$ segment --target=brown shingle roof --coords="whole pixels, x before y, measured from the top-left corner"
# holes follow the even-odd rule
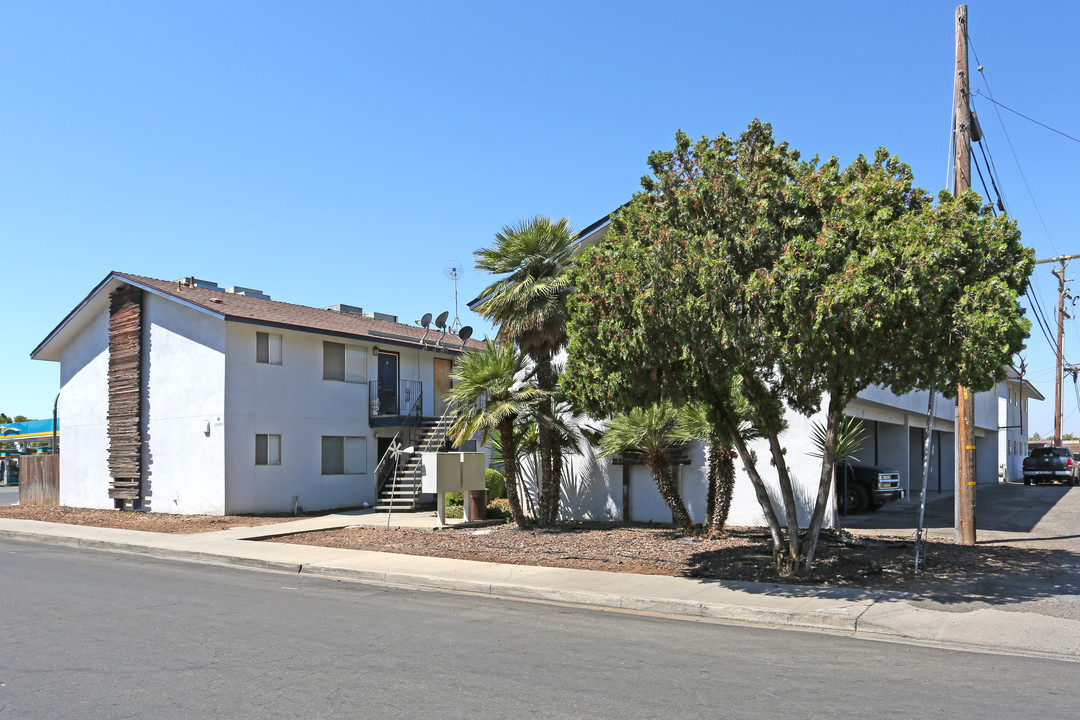
[[[132,274],[115,272],[115,276],[224,316],[228,320],[264,324],[305,331],[319,331],[336,335],[393,343],[418,345],[425,334],[424,328],[355,314],[305,306],[188,285],[179,281],[166,281]],[[462,344],[456,335],[448,333],[441,347],[447,350],[458,350]],[[431,348],[443,333],[433,326],[423,345]],[[471,349],[482,349],[484,343],[470,339],[465,345]]]

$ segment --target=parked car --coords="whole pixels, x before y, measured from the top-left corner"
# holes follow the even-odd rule
[[[1038,447],[1030,450],[1030,455],[1023,460],[1023,476],[1025,486],[1033,483],[1062,481],[1074,486],[1080,484],[1080,468],[1070,448],[1057,446],[1055,447]]]
[[[889,501],[899,499],[904,495],[900,485],[900,472],[888,468],[843,462],[838,464],[836,478],[839,509],[845,514],[858,514],[869,510],[876,510]]]

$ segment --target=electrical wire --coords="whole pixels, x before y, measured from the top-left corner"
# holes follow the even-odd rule
[[[975,94],[987,99],[988,101],[1033,123],[1060,135],[1075,142],[1080,143],[1079,139],[1039,121],[1032,118],[992,98],[982,94],[980,90],[976,90]]]
[[[1038,299],[1038,295],[1029,292],[1025,294],[1029,301],[1029,307],[1034,299],[1033,314],[1037,321],[1037,323],[1053,353],[1056,355],[1057,351],[1056,342],[1052,339],[1053,333],[1050,329],[1045,317],[1041,304]]]
[[[1017,167],[1047,238],[1055,254],[1060,254],[1050,233],[1019,160],[1017,153],[1005,126],[1002,116],[996,102],[992,103]],[[989,96],[979,96],[994,101],[992,89],[976,50],[965,27],[964,32],[967,44],[975,56],[978,69],[987,89]]]
[[[990,178],[991,183],[997,199],[997,208],[1003,212],[1007,212],[1000,192],[994,176],[994,172],[992,172],[990,162],[987,156],[987,151],[985,146],[981,139],[978,143],[982,155],[987,167],[987,173]],[[980,169],[980,180],[982,178]],[[984,188],[985,190],[985,181]]]
[[[970,155],[971,159],[975,167],[984,191],[984,198],[989,199],[990,195],[989,188],[983,175],[981,167],[979,164],[976,156]],[[990,205],[992,212],[996,218],[997,215],[997,209],[994,205]]]

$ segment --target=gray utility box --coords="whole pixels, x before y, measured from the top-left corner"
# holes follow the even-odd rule
[[[467,493],[486,489],[485,474],[487,457],[484,452],[420,452],[421,490],[425,493],[435,493],[437,497],[437,516],[440,527],[446,525],[445,508],[445,494],[451,492],[462,492]],[[467,498],[463,509],[464,518],[467,522],[473,519],[470,515],[470,504]]]
[[[422,492],[441,494],[451,492],[461,492],[485,489],[486,454],[482,452],[421,452]]]

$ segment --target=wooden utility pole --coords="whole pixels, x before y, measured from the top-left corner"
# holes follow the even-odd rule
[[[1057,330],[1055,400],[1054,446],[1060,446],[1062,442],[1062,415],[1061,408],[1062,404],[1063,362],[1063,349],[1064,319],[1069,316],[1065,310],[1065,300],[1070,297],[1066,289],[1065,267],[1068,260],[1079,258],[1080,254],[1074,254],[1039,260],[1034,264],[1058,263],[1058,268],[1052,270],[1052,274],[1058,279],[1059,297],[1057,312]]]
[[[1059,299],[1057,317],[1057,336],[1055,400],[1054,446],[1061,446],[1062,440],[1062,395],[1063,373],[1063,323],[1065,312],[1064,308],[1065,292],[1065,260],[1061,258],[1059,267],[1052,272],[1059,282]]]
[[[966,545],[974,545],[976,541],[974,402],[973,394],[967,386],[959,385],[957,399],[957,463],[954,516],[957,542]],[[967,5],[959,5],[956,10],[955,38],[956,42],[956,80],[954,143],[954,193],[957,197],[970,188],[970,149],[972,122],[969,101],[969,83],[967,41]]]

